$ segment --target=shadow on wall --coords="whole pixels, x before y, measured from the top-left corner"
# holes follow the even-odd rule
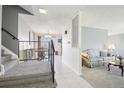
[[[30,15],[32,14],[22,8],[16,5],[3,5],[2,8],[2,28],[6,29],[6,30],[16,37],[18,38],[18,15],[19,13],[30,14]],[[9,49],[16,54],[18,54],[18,41],[12,39],[8,34],[4,33],[2,33],[2,45],[3,45],[7,48]]]

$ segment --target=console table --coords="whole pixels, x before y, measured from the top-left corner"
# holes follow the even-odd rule
[[[108,71],[110,71],[110,65],[116,66],[120,67],[118,68],[121,69],[121,76],[123,76],[124,68],[124,64],[122,64],[122,61],[124,58],[123,56],[116,57],[119,59],[119,62],[116,62],[116,60],[114,61],[109,62],[108,65]]]

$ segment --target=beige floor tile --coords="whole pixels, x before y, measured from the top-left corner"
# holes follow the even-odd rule
[[[92,88],[92,87],[87,81],[76,74],[67,67],[66,66],[62,64],[61,60],[61,56],[55,56],[55,69],[56,73],[55,76],[57,83],[57,88]]]

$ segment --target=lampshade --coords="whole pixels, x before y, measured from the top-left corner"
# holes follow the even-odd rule
[[[110,44],[108,47],[108,49],[115,49],[115,45],[114,44]]]

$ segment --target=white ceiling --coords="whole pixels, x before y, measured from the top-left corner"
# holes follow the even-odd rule
[[[44,5],[38,6],[35,5],[31,6],[20,6],[22,7],[34,14],[34,16],[24,15],[22,17],[33,30],[37,32],[44,32],[49,33],[47,32],[59,33],[61,34],[65,29],[65,25],[70,21],[75,13],[79,11],[82,11],[83,16],[82,19],[82,25],[85,26],[95,27],[99,28],[106,29],[109,31],[109,34],[115,34],[124,33],[124,6],[96,6],[76,5],[77,6],[71,5],[62,5],[64,6],[56,5],[51,5],[53,6],[48,5]],[[41,14],[39,12],[38,8],[43,8],[49,11],[47,15]]]
[[[91,6],[87,7],[83,12],[82,10],[83,20],[82,18],[83,25],[88,26],[101,28],[106,29],[109,31],[109,34],[115,34],[124,33],[124,6],[119,6],[115,5],[117,6]]]

